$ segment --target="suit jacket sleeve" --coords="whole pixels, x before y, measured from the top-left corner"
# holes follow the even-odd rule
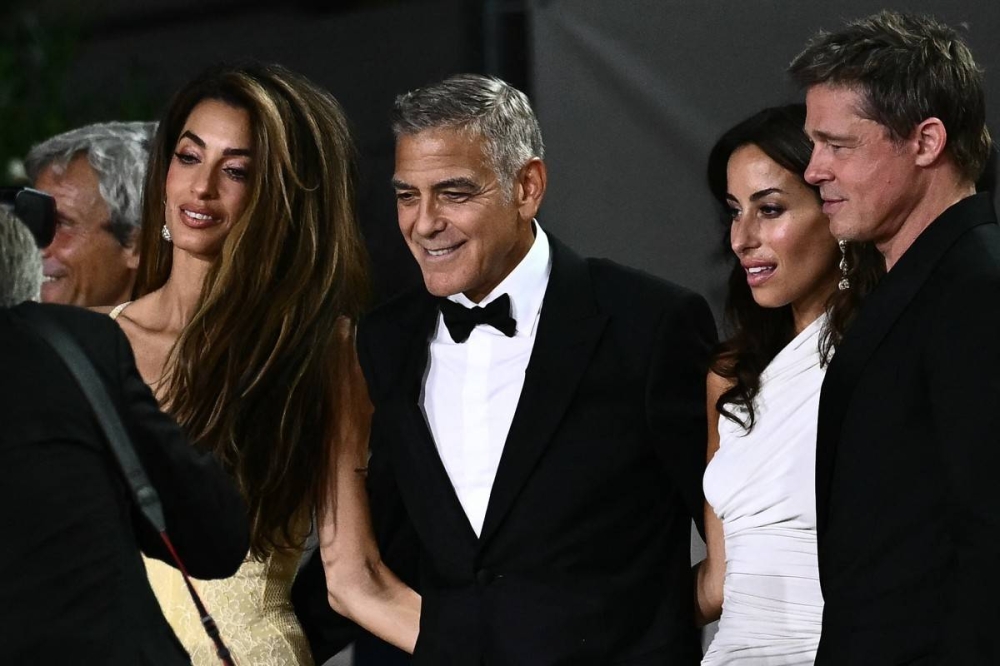
[[[1000,277],[995,277],[989,284],[956,285],[950,290],[945,311],[938,314],[931,325],[933,333],[926,348],[928,401],[950,504],[947,508],[955,554],[953,596],[947,630],[947,643],[969,653],[948,655],[953,663],[1000,663],[1000,644],[995,635],[1000,618],[996,603],[1000,590],[996,569],[1000,559],[1000,494],[996,489],[1000,457],[1000,325]]]
[[[710,352],[717,340],[714,320],[705,300],[697,294],[686,292],[662,316],[655,339],[647,391],[647,410],[649,425],[659,454],[700,534],[704,537],[704,527],[702,479],[705,466],[704,454],[707,438],[707,425],[705,409],[705,384]]]
[[[118,326],[112,323],[121,400],[120,414],[137,453],[162,503],[168,534],[187,570],[193,576],[204,579],[227,577],[236,572],[245,557],[249,543],[249,525],[246,507],[233,481],[211,454],[197,451],[187,440],[175,422],[160,410],[155,398],[136,370],[130,345]],[[173,561],[159,536],[136,509],[134,524],[140,548],[148,555],[173,565]]]

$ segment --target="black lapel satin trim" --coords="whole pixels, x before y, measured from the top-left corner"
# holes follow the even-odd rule
[[[572,400],[608,318],[598,311],[586,262],[549,234],[552,256],[552,269],[542,307],[537,335],[526,371],[524,384],[506,441],[492,489],[480,540],[481,547],[495,533],[546,448]]]
[[[395,416],[400,419],[398,430],[406,440],[396,444],[409,450],[408,459],[414,467],[408,472],[421,481],[414,486],[411,493],[421,505],[420,514],[430,521],[445,521],[455,526],[455,532],[468,548],[473,549],[478,539],[458,498],[453,485],[441,459],[428,424],[419,403],[429,356],[429,343],[438,315],[437,299],[424,291],[416,308],[415,316],[401,319],[402,334],[411,337],[406,366],[402,373],[398,392],[393,398]],[[401,469],[399,474],[408,474],[407,469]]]
[[[822,387],[818,421],[816,485],[818,534],[822,534],[826,526],[829,507],[828,503],[838,443],[850,398],[868,362],[896,321],[918,293],[944,255],[964,233],[976,226],[996,222],[990,193],[981,193],[963,200],[950,207],[920,235],[866,300],[861,311],[843,340],[828,368]]]

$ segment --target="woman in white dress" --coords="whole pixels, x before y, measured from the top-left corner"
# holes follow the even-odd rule
[[[720,618],[718,631],[702,664],[813,664],[820,635],[823,601],[818,578],[814,484],[815,440],[819,395],[826,364],[862,299],[885,270],[874,247],[840,244],[830,233],[818,191],[803,180],[812,149],[803,129],[806,109],[801,104],[763,110],[726,132],[711,151],[708,173],[711,191],[726,212],[727,236],[734,258],[725,311],[731,336],[717,350],[708,379],[709,437],[705,478],[707,557],[699,566],[697,576],[697,612],[702,623]]]

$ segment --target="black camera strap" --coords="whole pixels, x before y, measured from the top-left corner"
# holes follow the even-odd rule
[[[204,628],[215,646],[217,654],[224,666],[235,666],[232,655],[224,643],[214,620],[210,615],[191,582],[188,574],[167,533],[162,506],[157,492],[150,482],[125,428],[104,384],[93,365],[75,340],[65,331],[46,318],[36,317],[34,311],[20,312],[24,322],[42,338],[46,341],[61,359],[76,381],[90,404],[129,486],[134,499],[142,514],[158,533],[164,542],[184,580],[198,611]]]

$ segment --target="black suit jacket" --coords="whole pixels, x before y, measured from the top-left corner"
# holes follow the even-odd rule
[[[821,394],[817,458],[817,504],[820,577],[826,605],[817,664],[1000,664],[997,568],[1000,564],[1000,495],[997,491],[1000,455],[1000,235],[989,194],[980,194],[955,204],[919,236],[868,299],[828,369]]]
[[[573,666],[624,664],[696,664],[701,654],[693,618],[689,544],[691,517],[701,526],[705,435],[704,382],[709,349],[715,339],[714,322],[704,299],[686,290],[608,261],[581,259],[551,236],[552,271],[522,392],[497,471],[480,538],[472,530],[439,456],[419,404],[431,335],[438,315],[436,300],[420,289],[388,303],[362,322],[358,335],[359,354],[374,406],[370,476],[376,522],[401,521],[394,535],[414,535],[420,566],[419,590],[423,596],[421,629],[412,663],[420,665]]]
[[[75,308],[27,303],[10,310],[0,309],[0,512],[0,662],[14,664],[187,664],[189,659],[167,623],[148,584],[139,551],[169,562],[169,556],[158,536],[139,514],[85,397],[56,353],[14,314],[32,311],[36,317],[47,317],[73,335],[100,374],[163,505],[168,533],[192,576],[216,579],[234,574],[249,548],[246,509],[233,483],[212,457],[194,451],[173,421],[159,411],[155,398],[137,373],[128,341],[111,318]]]

